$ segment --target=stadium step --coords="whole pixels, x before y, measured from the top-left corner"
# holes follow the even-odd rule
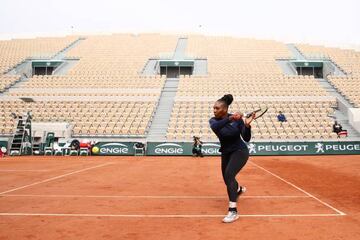
[[[337,100],[337,104],[338,106],[333,117],[334,117],[334,121],[338,121],[343,127],[344,130],[345,128],[348,132],[348,138],[360,138],[360,133],[358,132],[350,125],[349,120],[347,116],[349,108],[353,108],[354,106],[343,96],[326,80],[328,79],[316,79],[319,83],[327,92],[330,96],[334,96]]]
[[[77,64],[78,60],[67,60],[67,61],[63,63],[58,67],[54,70],[53,75],[63,75],[67,74],[68,71],[72,68],[73,68],[74,65]]]
[[[157,108],[150,126],[148,134],[147,139],[151,141],[161,141],[166,140],[166,135],[168,123],[170,119],[171,114],[173,105],[177,90],[179,79],[175,78],[168,78],[165,82],[159,101]]]
[[[330,69],[331,75],[340,76],[345,76],[346,74],[342,68],[333,61],[330,58],[329,60],[324,62],[324,67],[328,67],[326,68]]]
[[[154,76],[158,74],[158,68],[157,70],[158,64],[158,60],[154,59],[149,59],[146,64],[142,71],[142,75],[149,76]]]
[[[196,76],[200,75],[202,76],[207,75],[207,59],[195,59],[194,62],[194,66],[193,75]]]
[[[342,129],[347,130],[348,135],[347,139],[359,139],[360,137],[360,133],[355,130],[351,125],[346,115],[343,114],[340,110],[336,110],[335,113],[335,115],[336,121],[342,125]]]
[[[292,65],[293,64],[290,64],[288,60],[278,60],[276,61],[277,63],[280,67],[285,75],[297,75],[297,71],[296,70]]]
[[[32,73],[31,60],[26,60],[22,62],[17,64],[17,65],[7,72],[7,74],[12,75],[21,75],[21,76],[18,81],[17,81],[8,88],[2,93],[1,92],[0,96],[5,96],[10,89],[13,90],[11,89],[21,88],[31,77]],[[66,59],[64,63],[59,66],[53,73],[53,75],[63,75],[65,74],[76,64],[77,60]],[[60,51],[56,54],[54,56],[51,60],[61,60],[65,57],[67,52],[71,49],[77,46],[82,41],[86,39],[84,38],[79,38],[73,42]]]
[[[287,46],[289,50],[292,54],[293,58],[299,60],[305,60],[305,58],[301,52],[296,48],[294,44],[287,44]]]
[[[329,96],[334,96],[337,100],[337,104],[338,106],[333,116],[329,116],[334,118],[334,121],[338,121],[342,126],[342,127],[348,131],[348,139],[360,139],[360,133],[352,127],[349,122],[348,115],[348,109],[354,107],[347,99],[338,92],[336,88],[333,87],[326,78],[315,78],[316,81],[325,89]],[[345,74],[343,70],[335,63],[329,59],[322,59],[324,66],[327,70],[329,74],[339,76],[344,76]],[[287,44],[288,49],[292,54],[293,59],[300,60],[308,60],[299,50],[294,44]],[[277,61],[279,65],[283,70],[284,73],[291,75],[292,71],[296,74],[296,69],[290,69],[286,61]]]
[[[187,41],[187,37],[180,37],[178,40],[177,44],[173,57],[173,59],[178,59],[176,60],[184,59],[186,54]]]
[[[81,43],[81,41],[83,41],[86,39],[81,37],[79,38],[73,42],[71,43],[63,49],[61,50],[56,54],[54,56],[52,59],[56,60],[54,59],[60,60],[64,58],[65,58],[67,52]]]

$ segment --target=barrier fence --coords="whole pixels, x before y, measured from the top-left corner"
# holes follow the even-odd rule
[[[250,155],[260,156],[285,155],[325,155],[360,154],[360,141],[338,142],[320,142],[254,142],[248,143],[248,146]],[[158,155],[179,156],[187,156],[192,155],[192,142],[148,142],[146,148],[145,155],[149,155],[154,156]],[[134,155],[135,151],[134,146],[135,142],[98,142],[93,149],[93,154],[98,155]],[[219,148],[220,150],[220,144],[215,142],[205,143],[202,146],[202,151],[204,155],[220,155]]]

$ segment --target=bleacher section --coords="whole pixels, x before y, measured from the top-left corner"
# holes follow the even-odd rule
[[[19,80],[21,76],[17,75],[10,76],[8,75],[0,75],[0,92],[3,92],[4,90],[12,85]]]
[[[360,74],[359,76],[349,77],[345,77],[347,78],[341,77],[329,76],[328,79],[333,86],[355,107],[358,108],[360,107],[360,96],[359,91],[360,93]]]
[[[313,77],[307,76],[285,76],[281,74],[261,72],[257,73],[251,73],[252,69],[247,72],[239,70],[236,74],[215,73],[208,77],[184,77],[180,79],[178,94],[178,96],[211,96],[216,97],[221,96],[224,92],[231,93],[235,96],[327,96],[326,91],[315,81]]]
[[[347,75],[339,76],[327,76],[328,81],[351,103],[356,107],[360,107],[360,52],[352,50],[347,50],[336,48],[332,48],[320,46],[313,46],[305,44],[297,44],[296,46],[303,55],[310,59],[328,58],[340,68]]]
[[[36,75],[21,83],[20,87],[11,89],[6,93],[6,97],[13,99],[17,97],[33,97],[37,102],[23,104],[17,101],[6,101],[5,119],[7,122],[6,126],[0,126],[0,131],[4,134],[10,134],[13,123],[8,116],[10,110],[20,114],[22,111],[30,109],[33,111],[34,121],[68,121],[74,125],[74,136],[144,136],[154,111],[166,77],[154,76],[144,76],[140,74],[148,58],[156,56],[161,53],[172,51],[176,45],[177,36],[165,36],[158,34],[133,35],[129,34],[118,34],[105,36],[89,36],[75,47],[66,52],[66,57],[80,59],[73,68],[65,75]],[[107,102],[102,101],[101,97],[108,98]]]
[[[10,89],[7,95],[12,96],[24,97],[25,96],[29,97],[42,96],[88,96],[92,97],[101,96],[109,96],[136,97],[134,96],[143,97],[158,97],[161,90],[157,88],[142,88],[140,89],[135,87],[133,88],[119,88],[121,89],[113,88],[91,88],[93,89],[85,88],[79,88],[74,87],[70,88],[18,88]]]
[[[20,114],[31,111],[33,116],[33,122],[68,122],[74,125],[74,136],[84,135],[93,136],[116,135],[124,135],[128,136],[137,135],[144,135],[150,119],[156,105],[156,98],[148,99],[139,99],[130,101],[124,99],[121,101],[70,101],[66,100],[62,101],[54,101],[50,100],[44,101],[38,101],[31,103],[26,103],[22,101],[0,101],[2,107],[1,112],[0,120],[3,124],[1,125],[0,134],[12,134],[15,128],[16,120],[10,115],[13,112]]]
[[[10,113],[21,114],[28,111],[32,112],[34,122],[70,122],[73,127],[73,137],[100,137],[145,138],[162,94],[167,77],[158,75],[144,75],[143,71],[148,60],[168,55],[172,57],[179,38],[174,35],[148,34],[115,34],[96,36],[75,37],[23,39],[6,41],[0,41],[0,113],[0,135],[9,136],[14,133],[16,121]],[[337,137],[331,127],[334,121],[334,110],[337,106],[336,98],[330,95],[319,82],[311,76],[297,76],[285,75],[275,60],[282,59],[294,59],[286,44],[277,41],[191,35],[182,39],[184,53],[180,56],[192,56],[196,59],[206,59],[207,75],[180,76],[179,83],[173,92],[176,93],[174,104],[167,129],[166,140],[189,141],[195,134],[206,140],[217,141],[209,126],[208,121],[213,114],[212,104],[225,93],[233,93],[235,101],[230,111],[248,112],[260,106],[269,108],[268,113],[253,123],[253,135],[255,140],[273,140],[332,139]],[[344,76],[327,76],[328,81],[356,107],[360,107],[360,52],[299,44],[295,46],[307,58],[329,58],[344,72]],[[58,75],[43,75],[27,76],[6,74],[9,70],[29,58],[39,58],[50,59],[54,56],[66,57],[74,61],[65,72]],[[278,122],[276,116],[279,111],[283,112],[289,121],[283,123]],[[165,114],[169,116],[173,101],[169,102],[169,111]],[[30,102],[21,101],[20,98],[30,98]]]
[[[276,100],[278,101],[270,100],[260,101],[250,100],[238,101],[234,102],[230,107],[230,111],[239,111],[248,112],[259,107],[268,107],[269,109],[265,116],[256,120],[253,124],[253,139],[257,140],[276,139],[298,140],[301,139],[324,139],[337,138],[336,134],[332,132],[332,127],[333,121],[327,116],[333,113],[333,108],[336,103],[335,98],[333,101],[316,99],[312,101],[305,100],[301,101],[297,100]],[[209,120],[213,115],[213,108],[214,101],[210,100],[204,100],[198,101],[191,98],[179,98],[176,102],[173,110],[167,136],[169,140],[176,140],[191,139],[193,135],[201,136],[203,140],[209,140],[216,141],[216,137],[209,127]],[[277,121],[277,115],[279,111],[285,112],[287,117],[287,122],[281,123]]]
[[[190,36],[188,40],[188,55],[207,56],[209,62],[208,71],[208,76],[196,77],[181,77],[176,99],[168,129],[167,139],[190,140],[193,135],[200,135],[202,139],[216,140],[216,137],[208,127],[208,119],[213,116],[212,109],[213,103],[225,93],[233,93],[236,102],[231,110],[245,112],[250,111],[261,105],[269,106],[269,111],[263,119],[257,120],[254,125],[254,139],[308,139],[321,138],[325,139],[337,137],[332,132],[331,126],[333,119],[327,116],[333,113],[332,107],[336,107],[336,99],[328,96],[326,92],[313,77],[305,76],[285,76],[275,60],[291,58],[286,45],[273,41],[265,41],[249,39],[243,39],[216,37]],[[276,115],[280,110],[288,117],[288,123],[280,124],[277,120]],[[272,102],[271,97],[282,97]],[[299,100],[294,102],[294,98]]]
[[[49,76],[43,75],[35,76],[29,79],[23,86],[25,88],[47,88],[51,89],[56,88],[75,88],[73,89],[82,88],[116,88],[121,90],[124,89],[159,88],[164,84],[165,77],[153,76],[137,76],[135,71],[135,74],[119,73],[103,72],[99,72],[87,73],[83,73],[79,72],[75,74],[73,74],[62,76]]]
[[[60,51],[76,39],[75,35],[70,37],[58,38],[46,38],[24,39],[18,39],[12,40],[0,41],[0,92],[4,91],[5,89],[9,87],[19,79],[19,76],[11,76],[11,77],[2,75],[28,58],[49,58],[53,57],[56,53]]]
[[[12,40],[0,41],[0,73],[4,73],[27,58],[50,58],[58,52],[77,39],[77,37],[73,36],[61,38],[45,38],[23,39],[16,39]]]

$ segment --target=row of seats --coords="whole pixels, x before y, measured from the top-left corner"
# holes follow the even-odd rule
[[[46,88],[156,88],[160,89],[164,83],[165,79],[165,76],[161,78],[157,77],[148,77],[144,78],[137,76],[133,77],[129,76],[121,78],[114,75],[106,78],[97,77],[97,75],[93,75],[86,78],[83,76],[74,77],[74,76],[65,75],[65,76],[48,77],[40,76],[33,77],[28,80],[24,85],[25,88],[39,88],[37,87]]]
[[[207,58],[207,75],[203,76],[181,77],[167,132],[167,139],[191,140],[192,135],[200,135],[203,139],[216,140],[207,122],[212,115],[212,103],[225,93],[232,93],[236,100],[229,111],[250,111],[260,106],[269,108],[268,114],[254,122],[253,135],[255,139],[326,139],[335,137],[331,130],[333,109],[336,105],[336,101],[328,100],[312,100],[316,97],[327,97],[327,93],[312,76],[285,76],[275,60],[291,58],[291,53],[285,44],[274,41],[190,35],[187,42],[186,55]],[[166,78],[157,76],[141,76],[148,59],[167,55],[174,50],[178,37],[155,34],[117,34],[105,36],[88,36],[73,48],[66,53],[67,57],[80,59],[65,76],[34,76],[22,84],[20,88],[6,93],[10,98],[30,96],[35,99],[36,103],[27,103],[13,100],[1,101],[3,107],[0,111],[0,134],[10,134],[14,131],[15,121],[10,115],[12,111],[19,114],[32,109],[35,121],[41,122],[56,121],[70,121],[74,127],[73,135],[105,135],[109,136],[126,135],[145,135]],[[7,52],[0,46],[0,69],[7,69],[23,59],[35,54],[51,56],[77,38],[59,38],[55,45],[54,39],[49,39],[49,47],[44,47],[41,39],[36,43],[16,44],[16,50]],[[350,91],[351,86],[356,89],[359,70],[357,63],[358,55],[353,52],[339,53],[333,49],[329,54],[344,71],[355,80],[345,86],[335,81],[331,83],[338,86],[342,93],[356,100],[357,94]],[[277,111],[283,111],[288,119],[287,123],[279,123],[276,118]],[[279,97],[278,101],[261,100],[265,97]],[[259,100],[238,101],[244,97],[253,97]],[[113,98],[108,101],[100,101],[108,96]],[[33,46],[43,46],[42,50]],[[68,92],[63,89],[75,89]],[[296,100],[305,97],[304,101]],[[18,46],[23,46],[23,52]]]
[[[277,139],[316,138],[321,138],[326,139],[335,137],[332,131],[333,120],[331,117],[334,111],[335,101],[320,101],[316,102],[310,101],[302,101],[296,102],[292,101],[284,102],[280,103],[265,102],[234,102],[229,109],[230,112],[240,111],[244,112],[248,112],[259,107],[267,107],[268,111],[263,117],[256,120],[253,124],[254,139],[268,139],[266,138]],[[209,119],[213,116],[212,109],[213,102],[188,102],[184,101],[175,103],[168,128],[167,139],[190,140],[193,135],[201,136],[205,140],[214,140],[215,136],[209,127]],[[282,123],[277,120],[277,115],[280,110],[287,116],[287,122]]]
[[[346,98],[356,107],[360,107],[360,52],[353,50],[347,49],[343,49],[320,46],[314,46],[306,44],[296,44],[297,48],[308,58],[320,58],[331,59],[333,63],[345,73],[345,75],[330,75],[326,76],[330,83]]]
[[[72,92],[65,93],[61,92],[36,92],[38,93],[32,92],[11,92],[7,94],[10,96],[17,96],[21,97],[26,96],[87,96],[91,97],[104,96],[114,96],[133,97],[137,97],[135,96],[144,97],[146,96],[151,97],[158,97],[160,94],[160,92],[156,93],[152,93],[134,92],[127,93],[119,92],[121,93],[103,92],[94,93],[84,92],[78,92],[80,93]]]
[[[359,109],[360,105],[360,73],[358,77],[346,77],[348,78],[333,76],[329,76],[328,79],[331,84],[352,104]]]
[[[142,76],[141,73],[148,59],[157,55],[162,52],[170,52],[175,48],[177,40],[177,36],[166,36],[158,34],[143,34],[139,35],[123,34],[116,34],[105,36],[90,36],[88,37],[66,53],[67,57],[76,58],[80,59],[70,71],[64,76],[34,76],[29,81],[24,84],[24,88],[35,88],[39,87],[46,88],[101,88],[154,88],[161,89],[165,80],[165,76]]]
[[[74,36],[68,36],[70,37],[56,38],[45,38],[23,39],[1,40],[0,43],[0,75],[23,61],[28,58],[48,58],[53,56],[78,38]]]
[[[19,81],[20,77],[19,75],[0,75],[0,92],[2,92],[18,81]]]
[[[256,60],[273,60],[279,58],[290,58],[291,54],[285,44],[270,40],[266,40],[244,39],[220,36],[218,37],[212,36],[212,37],[197,35],[188,35],[188,42],[186,51],[188,55],[203,57],[210,59],[210,63],[214,61],[220,61],[224,59],[247,59],[253,62]],[[236,61],[231,61],[232,63],[236,63]]]
[[[26,39],[22,39],[4,40],[0,41],[0,92],[2,92],[6,89],[10,87],[20,79],[20,76],[4,75],[4,73],[8,71],[28,58],[42,58],[51,57],[71,43],[71,42],[76,40],[76,37],[67,37],[63,38],[44,38]]]
[[[336,99],[329,100],[327,93],[312,76],[285,76],[275,60],[291,58],[291,54],[285,44],[272,41],[267,41],[221,37],[189,36],[187,52],[192,55],[206,56],[208,60],[208,76],[181,77],[176,98],[168,128],[167,139],[186,140],[191,140],[193,135],[197,135],[206,140],[218,140],[209,127],[208,121],[213,115],[213,102],[225,93],[230,93],[234,95],[235,101],[230,107],[229,112],[239,111],[244,112],[251,111],[259,107],[267,107],[268,111],[263,117],[256,120],[253,124],[253,139],[328,139],[336,137],[332,131],[333,120],[331,116],[336,106]],[[288,122],[281,123],[276,119],[279,111],[285,112]],[[265,98],[277,98],[277,101]],[[317,98],[327,98],[321,101]]]
[[[78,135],[92,135],[96,134],[109,135],[119,135],[123,134],[130,135],[144,135],[157,103],[153,101],[143,102],[98,102],[90,101],[86,102],[74,101],[44,101],[28,103],[17,101],[2,101],[1,104],[3,107],[0,111],[2,116],[0,120],[3,124],[0,127],[0,134],[13,134],[17,120],[12,117],[12,113],[20,115],[31,110],[34,122],[69,122],[74,126],[74,130],[73,134]]]
[[[158,34],[143,34],[139,35],[123,34],[116,34],[104,36],[87,36],[66,53],[66,57],[79,59],[75,65],[64,75],[35,75],[22,84],[20,88],[9,91],[7,95],[13,97],[33,97],[36,103],[26,103],[19,101],[5,101],[3,111],[4,117],[0,117],[0,121],[5,123],[0,127],[0,133],[9,134],[14,131],[15,120],[10,116],[11,112],[20,113],[31,110],[34,122],[60,122],[65,121],[73,124],[73,135],[107,135],[111,136],[124,135],[144,135],[146,132],[166,78],[158,76],[143,76],[141,73],[148,59],[154,57],[163,52],[172,52],[177,42],[177,36],[165,36]],[[115,97],[123,100],[99,101],[99,97]],[[86,95],[87,101],[82,100]],[[59,100],[50,100],[55,98]]]
[[[199,77],[181,77],[180,79],[177,96],[218,96],[225,92],[230,92],[234,95],[243,96],[327,96],[327,93],[313,77],[305,76],[300,76],[290,77],[282,75],[275,75],[275,77],[268,78],[266,72],[261,75],[244,74],[241,76],[233,77],[229,77],[225,74],[213,74],[207,78]],[[219,86],[221,82],[221,88]]]

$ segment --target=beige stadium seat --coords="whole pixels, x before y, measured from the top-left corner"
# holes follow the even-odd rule
[[[261,134],[262,139],[274,137],[290,138],[305,131],[307,138],[315,139],[324,136],[333,137],[331,128],[332,122],[328,115],[333,114],[336,100],[315,100],[315,96],[329,97],[327,93],[313,77],[305,76],[285,76],[274,59],[287,59],[292,56],[285,44],[274,41],[268,41],[222,37],[204,37],[196,35],[188,35],[187,53],[197,57],[202,56],[208,58],[208,74],[203,76],[181,76],[168,129],[168,134],[180,132],[174,138],[190,140],[193,133],[203,133],[216,140],[216,136],[209,129],[208,120],[212,114],[212,103],[228,91],[236,97],[231,109],[245,112],[264,105],[269,106],[269,111],[264,118],[253,124],[255,139]],[[80,44],[67,52],[67,57],[76,57],[81,60],[64,76],[33,76],[20,87],[25,91],[14,91],[5,95],[22,96],[36,96],[42,100],[34,104],[26,104],[20,101],[12,101],[6,112],[23,111],[29,107],[34,110],[34,121],[68,121],[77,126],[73,131],[80,135],[85,135],[95,131],[95,135],[109,132],[114,135],[122,134],[143,135],[149,125],[163,87],[166,76],[143,76],[139,74],[149,56],[157,56],[163,52],[171,52],[179,37],[154,34],[140,34],[136,39],[143,44],[128,44],[135,40],[129,33],[109,36],[90,36]],[[6,49],[0,53],[0,90],[14,81],[1,73],[28,57],[52,55],[70,44],[76,37],[64,38],[40,38],[23,41],[11,39],[9,48],[2,48],[6,42],[0,40],[0,49]],[[355,106],[359,105],[359,55],[354,51],[299,44],[296,46],[306,55],[321,53],[335,61],[341,68],[350,73],[344,77],[329,76],[329,82]],[[279,110],[283,111],[288,119],[287,123],[278,123],[276,117]],[[48,96],[56,96],[65,99],[53,101],[44,100]],[[113,97],[120,100],[102,101],[97,97]],[[90,100],[66,100],[74,97],[81,98],[85,97]],[[4,131],[8,131],[7,125],[0,127]],[[275,100],[268,100],[274,96],[282,97]],[[184,128],[187,134],[182,134]]]

